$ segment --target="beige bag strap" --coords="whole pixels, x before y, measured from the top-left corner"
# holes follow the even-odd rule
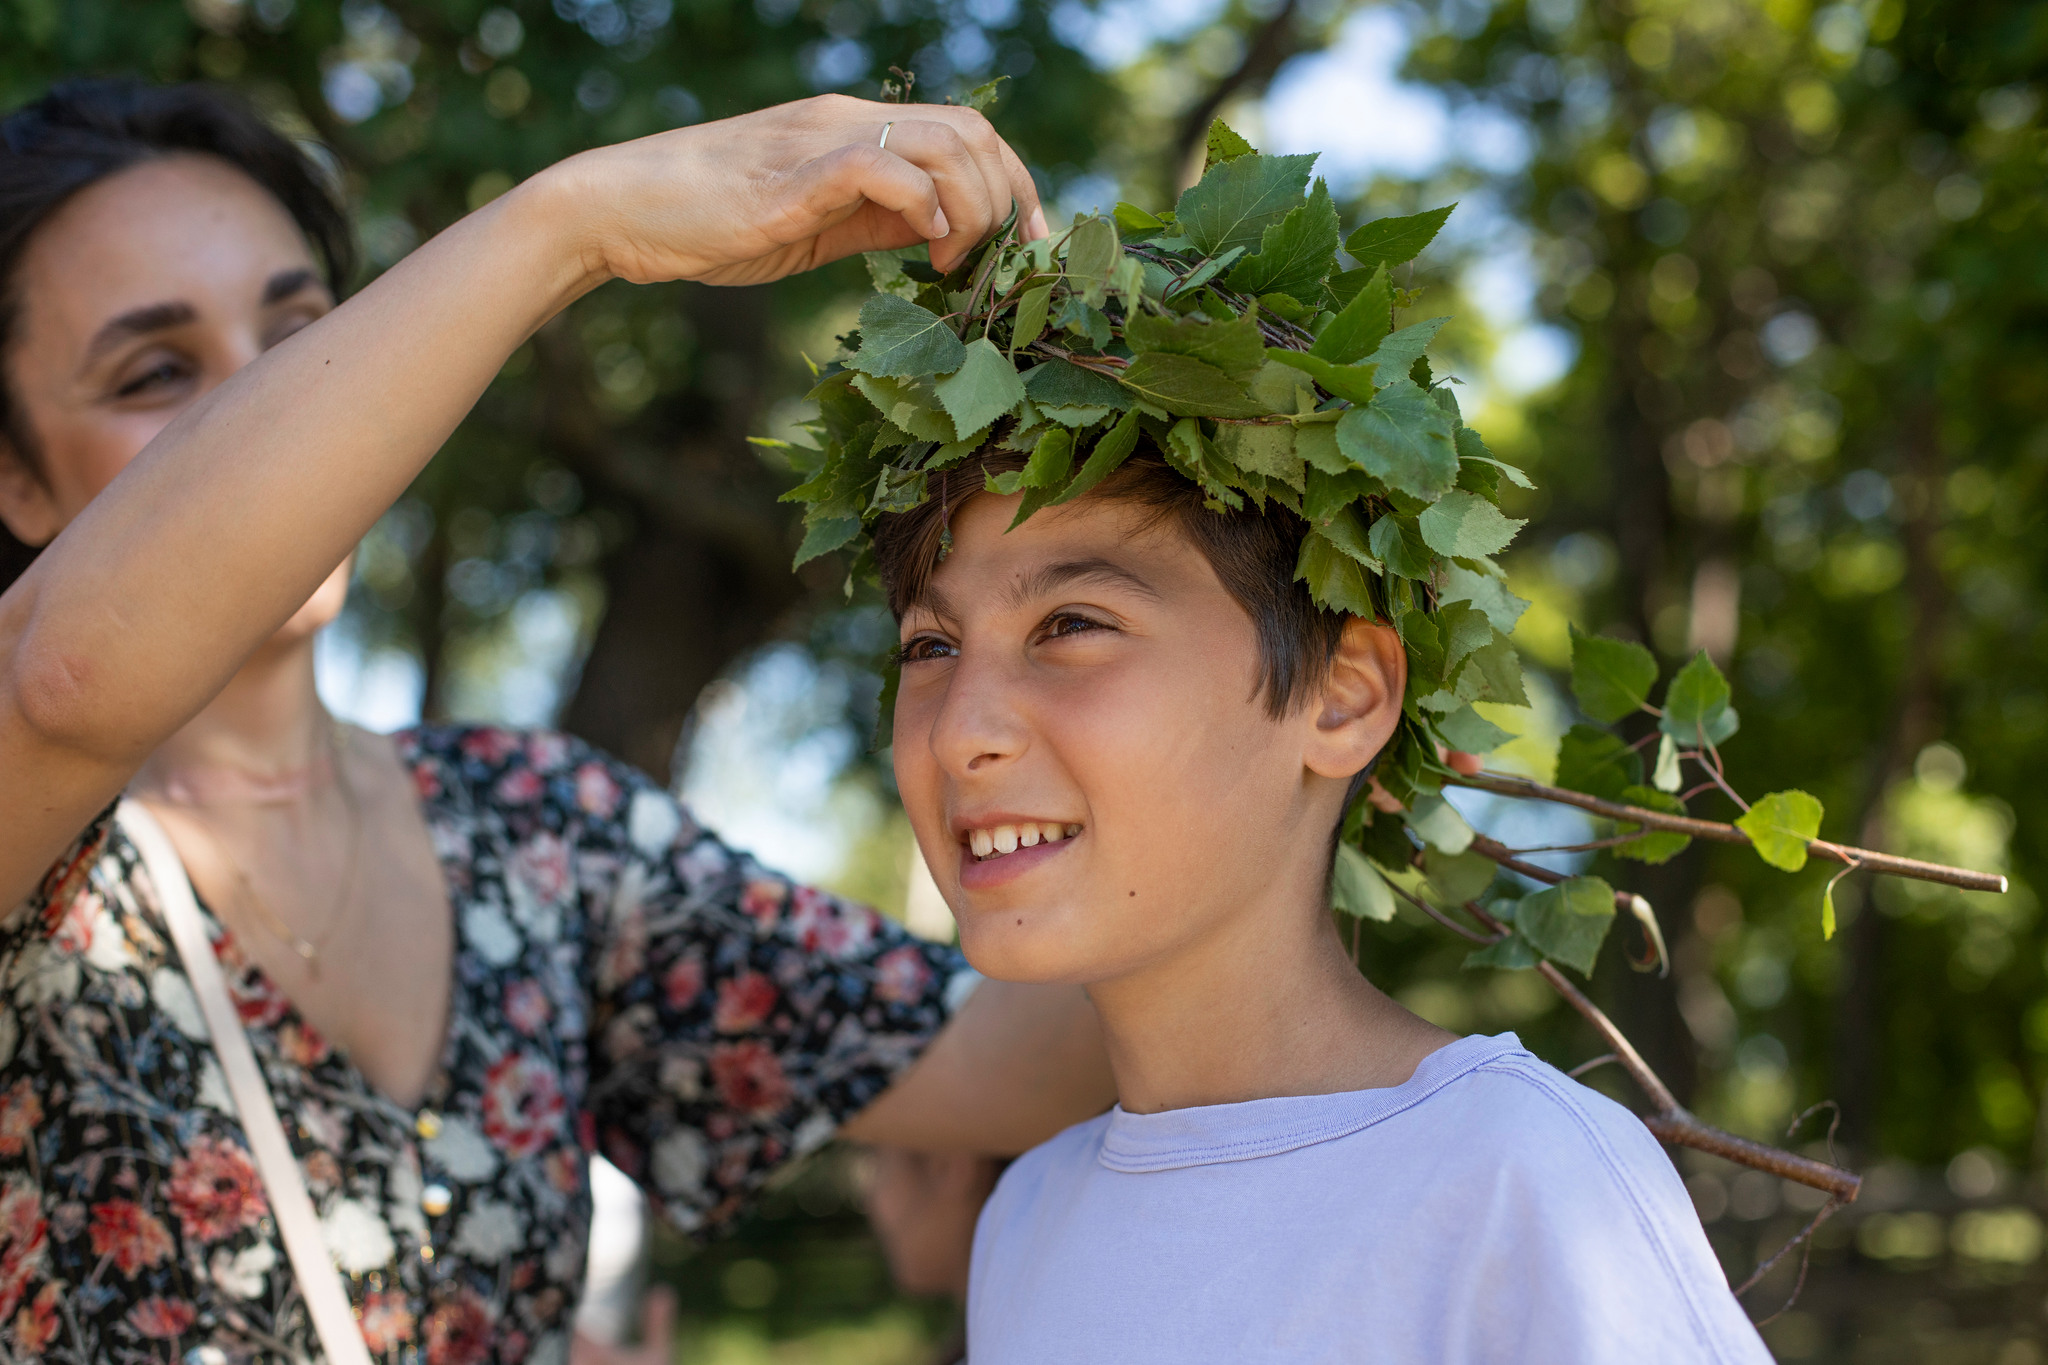
[[[373,1365],[305,1184],[303,1174],[290,1147],[256,1057],[229,994],[183,864],[164,828],[139,802],[123,798],[116,818],[136,847],[156,889],[170,932],[198,1001],[300,1289],[330,1365]]]

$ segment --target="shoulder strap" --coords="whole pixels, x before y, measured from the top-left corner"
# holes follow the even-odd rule
[[[163,827],[139,802],[123,798],[116,819],[136,847],[152,881],[175,944],[198,1001],[299,1286],[330,1365],[373,1365],[323,1234],[299,1165],[291,1150],[254,1052],[230,997],[181,859]]]

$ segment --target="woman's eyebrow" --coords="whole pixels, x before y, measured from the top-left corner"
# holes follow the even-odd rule
[[[1035,569],[1012,583],[1003,593],[1007,604],[1014,608],[1072,585],[1087,582],[1123,587],[1157,601],[1161,595],[1151,583],[1134,572],[1110,560],[1098,557],[1054,562]]]
[[[94,335],[85,350],[85,362],[89,364],[130,338],[189,324],[196,320],[197,312],[190,303],[182,301],[167,301],[139,307],[120,314],[106,322]]]
[[[262,296],[262,305],[269,306],[282,301],[310,286],[318,283],[318,275],[311,268],[295,268],[277,272],[267,281]]]

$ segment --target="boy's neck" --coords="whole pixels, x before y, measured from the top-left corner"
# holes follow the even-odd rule
[[[1175,954],[1124,976],[1087,987],[1102,1021],[1122,1108],[1138,1114],[1283,1096],[1324,1094],[1397,1085],[1408,1080],[1421,1060],[1456,1037],[1412,1014],[1371,985],[1352,964],[1316,886],[1311,905],[1299,889],[1275,888],[1274,904],[1249,908]]]

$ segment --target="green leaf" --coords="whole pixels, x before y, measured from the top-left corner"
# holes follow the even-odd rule
[[[1641,708],[1657,678],[1657,661],[1642,645],[1609,637],[1583,635],[1575,626],[1570,629],[1572,645],[1571,687],[1580,707],[1592,720],[1610,724]]]
[[[1560,740],[1555,783],[1559,787],[1614,801],[1623,800],[1622,792],[1642,782],[1642,761],[1639,753],[1632,750],[1618,737],[1608,731],[1581,724],[1572,727]]]
[[[1462,963],[1463,969],[1490,968],[1514,970],[1533,968],[1540,959],[1534,948],[1520,935],[1511,933],[1507,936],[1467,954]]]
[[[1084,219],[1073,228],[1068,240],[1065,272],[1075,290],[1090,307],[1100,308],[1105,300],[1115,267],[1121,255],[1121,242],[1114,223],[1107,218],[1095,216]]]
[[[1496,636],[1493,642],[1473,652],[1459,678],[1459,693],[1468,700],[1482,700],[1525,706],[1530,704],[1523,684],[1520,657],[1511,641],[1503,636]]]
[[[1689,846],[1692,836],[1663,830],[1649,830],[1639,839],[1614,848],[1615,856],[1651,864],[1663,864]],[[1618,799],[1623,803],[1666,814],[1683,815],[1686,809],[1677,796],[1642,785],[1633,785],[1624,789]],[[1626,834],[1645,827],[1629,822],[1618,822],[1616,834]]]
[[[961,367],[967,348],[944,320],[921,306],[893,294],[875,294],[864,303],[859,315],[862,344],[859,352],[849,361],[849,368],[874,377],[915,377],[949,373]]]
[[[1294,426],[1284,423],[1262,424],[1221,424],[1214,444],[1219,454],[1240,469],[1261,475],[1299,491],[1303,488],[1304,474],[1302,459],[1294,452]]]
[[[1384,218],[1362,225],[1345,241],[1345,249],[1366,268],[1384,265],[1390,268],[1413,259],[1434,239],[1455,207],[1456,203],[1410,216]]]
[[[1055,319],[1055,326],[1087,339],[1090,346],[1098,350],[1109,345],[1114,336],[1110,321],[1100,308],[1090,306],[1079,293],[1067,295]]]
[[[959,104],[985,114],[995,103],[999,97],[1003,83],[1010,78],[1000,75],[976,86],[959,99]]]
[[[1719,744],[1736,732],[1740,720],[1729,704],[1731,692],[1726,679],[1702,649],[1673,678],[1666,691],[1660,729],[1682,744],[1698,745],[1703,735],[1708,743]]]
[[[1023,373],[1025,389],[1032,402],[1041,409],[1056,407],[1096,407],[1122,410],[1130,406],[1130,396],[1113,380],[1099,372],[1055,358],[1038,364]]]
[[[912,252],[923,253],[925,249],[921,246],[891,250],[867,252],[864,257],[871,281],[878,292],[892,294],[913,301],[920,285],[905,273],[904,265]]]
[[[1236,247],[1248,251],[1259,246],[1266,228],[1278,222],[1303,201],[1315,159],[1315,155],[1268,156],[1241,154],[1209,168],[1198,183],[1182,193],[1176,207],[1176,225],[1184,236],[1204,256],[1215,257]]]
[[[1426,347],[1448,318],[1438,317],[1405,327],[1384,337],[1366,360],[1378,365],[1381,373],[1388,376],[1407,375],[1421,358]]]
[[[1126,202],[1119,201],[1113,212],[1113,218],[1121,234],[1128,239],[1142,237],[1158,232],[1166,226],[1163,220],[1147,211]]]
[[[1418,519],[1422,537],[1429,546],[1447,557],[1470,558],[1494,554],[1505,548],[1525,521],[1505,517],[1493,503],[1474,494],[1454,489],[1423,510]]]
[[[1480,716],[1469,704],[1443,717],[1437,723],[1437,729],[1445,741],[1455,748],[1471,754],[1485,754],[1514,738],[1510,733]]]
[[[1530,604],[1509,591],[1501,579],[1457,565],[1445,569],[1439,602],[1465,601],[1484,612],[1501,634],[1511,634],[1520,618]]]
[[[1247,381],[1259,373],[1267,361],[1262,335],[1255,320],[1247,315],[1227,321],[1212,321],[1198,315],[1186,317],[1162,317],[1143,315],[1129,319],[1124,339],[1134,353],[1157,352],[1191,357],[1214,366],[1236,381]]]
[[[1469,848],[1474,837],[1474,831],[1457,810],[1441,796],[1420,796],[1413,801],[1403,819],[1427,845],[1447,854],[1462,854]]]
[[[1307,583],[1314,598],[1318,603],[1332,610],[1371,619],[1376,613],[1362,565],[1320,530],[1312,530],[1303,537],[1294,580]]]
[[[984,337],[966,346],[964,360],[954,373],[936,383],[937,396],[963,439],[989,426],[1024,402],[1027,389],[1013,365],[993,342]]]
[[[1041,436],[1018,481],[1025,494],[1009,529],[1014,530],[1038,510],[1052,501],[1061,485],[1068,483],[1074,449],[1073,433],[1062,429],[1052,429]]]
[[[1049,505],[1058,505],[1074,500],[1096,487],[1127,459],[1135,448],[1140,431],[1138,413],[1134,410],[1125,412],[1117,424],[1101,437],[1073,481],[1053,499]]]
[[[1206,140],[1205,173],[1216,165],[1242,157],[1255,154],[1255,148],[1220,119],[1214,119],[1209,127]]]
[[[861,532],[861,520],[856,517],[825,517],[809,523],[803,540],[797,552],[793,567],[799,566],[821,555],[843,547]]]
[[[1808,846],[1818,835],[1823,813],[1822,802],[1804,791],[1793,789],[1769,794],[1755,803],[1750,810],[1733,822],[1749,837],[1762,860],[1789,873],[1801,870],[1808,860]]]
[[[1363,478],[1362,471],[1357,471],[1338,449],[1335,423],[1315,423],[1299,425],[1296,432],[1295,450],[1311,468],[1325,475],[1340,476],[1349,473],[1359,473]]]
[[[1231,267],[1247,248],[1237,246],[1205,261],[1191,272],[1175,281],[1167,292],[1173,298],[1191,295],[1224,271]]]
[[[1421,579],[1428,577],[1430,568],[1429,554],[1412,522],[1389,512],[1374,521],[1369,531],[1369,544],[1373,553],[1385,562],[1392,572],[1406,578]]]
[[[1457,854],[1449,854],[1434,848],[1424,850],[1424,873],[1431,887],[1443,901],[1458,905],[1477,898],[1492,884],[1498,869],[1492,860],[1479,853],[1468,851]]]
[[[1334,517],[1319,527],[1321,533],[1370,572],[1377,574],[1384,571],[1384,564],[1371,550],[1366,530],[1359,511],[1356,507],[1348,506],[1339,509]]]
[[[1373,352],[1389,335],[1391,328],[1392,286],[1384,266],[1378,267],[1323,329],[1310,349],[1313,355],[1337,364],[1355,363]]]
[[[1333,908],[1356,917],[1382,922],[1391,920],[1397,910],[1392,890],[1364,853],[1349,843],[1339,842],[1331,871],[1331,896]]]
[[[1617,913],[1612,887],[1599,877],[1577,877],[1522,898],[1515,915],[1516,931],[1547,957],[1572,967],[1585,976],[1591,975],[1603,940]]]
[[[870,376],[858,373],[853,375],[853,385],[894,426],[917,440],[950,443],[960,439],[950,417],[941,407],[931,385],[920,380]]]
[[[1306,203],[1290,211],[1280,222],[1265,230],[1257,252],[1238,261],[1226,281],[1230,288],[1254,295],[1277,293],[1298,297],[1312,297],[1333,268],[1340,235],[1338,217],[1325,182],[1316,180]]]
[[[1492,643],[1496,637],[1495,629],[1485,614],[1468,603],[1440,603],[1435,618],[1444,642],[1446,669],[1450,669],[1476,651]]]
[[[1655,789],[1667,793],[1677,793],[1682,782],[1678,747],[1676,742],[1669,734],[1662,734],[1660,739],[1652,777],[1652,784]]]
[[[1010,349],[1012,355],[1027,348],[1043,334],[1047,320],[1053,284],[1049,281],[1029,290],[1021,297],[1013,324]]]
[[[1138,396],[1177,416],[1212,417],[1251,417],[1264,415],[1262,410],[1231,377],[1214,366],[1190,356],[1150,351],[1141,353],[1119,377],[1121,383]]]
[[[1433,500],[1452,490],[1458,468],[1452,437],[1452,420],[1420,389],[1407,380],[1399,380],[1377,393],[1369,404],[1350,409],[1338,423],[1338,446],[1348,457],[1391,487],[1425,500]]]
[[[1270,360],[1293,368],[1311,377],[1333,396],[1359,404],[1368,403],[1374,397],[1376,368],[1371,365],[1340,365],[1307,352],[1278,347],[1268,347],[1265,354]]]
[[[1319,524],[1327,523],[1346,507],[1366,497],[1385,491],[1376,479],[1344,460],[1339,473],[1330,474],[1321,466],[1309,471],[1303,502],[1303,512],[1306,519]],[[1304,449],[1304,443],[1318,427],[1303,426],[1298,432],[1297,449]]]

